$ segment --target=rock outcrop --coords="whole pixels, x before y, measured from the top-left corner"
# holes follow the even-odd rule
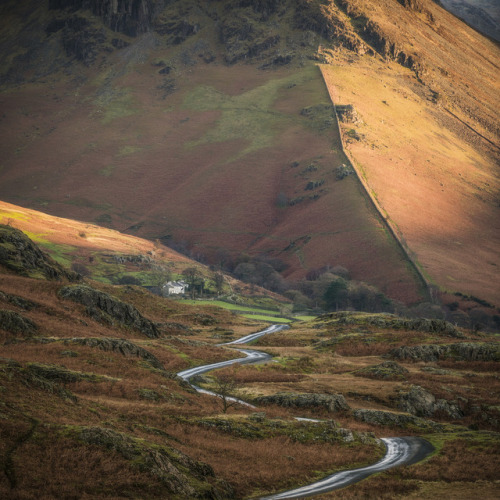
[[[296,2],[296,10],[294,18],[295,28],[307,31],[311,31],[330,41],[343,46],[357,53],[362,54],[370,52],[369,48],[353,30],[345,15],[341,11],[335,3],[329,6],[323,5],[319,2],[315,2],[308,0],[300,0]]]
[[[311,421],[305,420],[300,421],[294,420],[267,419],[264,412],[251,414],[247,419],[237,419],[214,417],[202,418],[197,421],[202,427],[214,428],[221,432],[249,439],[259,439],[271,436],[287,436],[295,442],[306,443],[316,443],[320,442],[329,443],[335,443],[342,442],[346,443],[359,442],[367,444],[379,444],[378,440],[373,433],[357,432],[350,429],[340,427],[332,420]]]
[[[393,361],[386,361],[380,364],[367,367],[356,371],[354,374],[358,376],[362,376],[368,378],[378,379],[383,380],[393,380],[404,379],[409,372],[406,368]]]
[[[361,122],[361,121],[356,111],[352,105],[336,105],[335,108],[338,117],[341,122],[345,123],[349,123],[356,124]]]
[[[444,425],[429,420],[414,416],[379,410],[361,409],[353,410],[353,415],[356,420],[370,424],[379,426],[398,427],[416,429],[424,431],[438,432],[444,429]]]
[[[0,264],[12,271],[20,275],[35,278],[39,278],[51,280],[61,280],[66,279],[71,281],[75,281],[79,279],[79,275],[66,270],[60,265],[40,250],[40,248],[27,236],[21,231],[13,227],[0,224]]]
[[[19,363],[11,359],[0,358],[0,372],[6,373],[9,379],[19,379],[26,388],[36,388],[58,396],[69,401],[76,402],[77,398],[68,390],[56,380],[52,378],[47,378],[46,374],[43,370],[39,371],[35,368],[31,369],[29,365],[24,367]]]
[[[63,340],[64,343],[71,343],[100,349],[107,352],[115,352],[125,356],[137,357],[146,360],[156,369],[165,370],[162,364],[155,356],[145,349],[125,339],[103,338],[73,338]]]
[[[28,318],[25,317],[13,311],[0,309],[0,328],[10,333],[15,334],[20,334],[26,337],[36,334],[38,328],[36,324]]]
[[[106,36],[103,29],[95,28],[90,21],[83,17],[76,15],[67,19],[61,31],[61,37],[62,45],[68,57],[74,57],[86,65],[89,66],[93,64],[102,48],[102,44],[106,41]]]
[[[233,498],[232,488],[226,482],[220,482],[219,487],[214,487],[207,479],[213,480],[215,475],[213,469],[207,464],[193,460],[189,457],[176,449],[151,443],[102,427],[73,427],[67,430],[68,434],[85,443],[100,446],[118,453],[142,471],[153,475],[162,481],[176,498],[199,498],[214,499]]]
[[[14,294],[10,294],[0,291],[0,301],[8,302],[9,303],[24,310],[28,311],[40,307],[37,303]]]
[[[284,407],[309,408],[324,408],[331,412],[348,411],[350,408],[343,395],[339,394],[330,395],[328,394],[314,394],[292,393],[279,393],[269,396],[263,396],[256,399],[257,404],[275,404]]]
[[[500,344],[496,343],[454,343],[456,344],[440,345],[436,344],[409,346],[404,346],[394,349],[389,352],[389,356],[395,359],[402,359],[414,361],[434,362],[440,360],[449,359],[459,361],[500,361]]]
[[[155,9],[155,0],[49,0],[49,7],[52,9],[67,9],[71,11],[82,10],[90,10],[94,15],[98,16],[109,29],[131,36],[135,36],[147,32],[150,28]]]
[[[133,306],[118,299],[104,292],[95,289],[87,285],[71,285],[59,289],[59,295],[61,297],[86,306],[86,311],[89,316],[98,321],[108,324],[129,327],[139,331],[150,338],[158,338],[160,334],[159,330],[153,322],[142,316],[140,312]]]
[[[90,373],[79,372],[71,370],[59,365],[38,363],[28,363],[26,366],[26,370],[35,376],[41,378],[55,382],[62,383],[62,384],[76,382],[84,380],[93,382],[97,382],[105,379],[112,380],[112,377],[106,377]]]
[[[444,320],[423,318],[409,319],[387,314],[374,314],[343,312],[338,312],[330,313],[317,317],[318,321],[332,320],[339,324],[362,324],[372,325],[384,328],[399,330],[427,332],[456,338],[464,338],[465,336],[462,331],[449,322]]]
[[[401,394],[398,403],[399,409],[420,417],[444,416],[454,420],[463,418],[464,414],[456,404],[443,399],[438,399],[431,393],[419,386],[412,386],[408,392]]]

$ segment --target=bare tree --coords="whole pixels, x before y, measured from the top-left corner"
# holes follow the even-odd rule
[[[231,376],[225,375],[221,375],[215,379],[214,391],[217,397],[219,398],[223,413],[226,413],[229,408],[240,404],[240,400],[236,397],[239,392],[239,386],[237,382]]]

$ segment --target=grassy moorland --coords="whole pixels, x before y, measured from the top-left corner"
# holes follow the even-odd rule
[[[3,234],[0,282],[0,416],[0,492],[4,498],[119,498],[247,498],[309,482],[339,469],[373,463],[383,452],[375,437],[415,434],[428,438],[437,450],[426,462],[384,473],[324,498],[438,498],[442,493],[453,499],[476,488],[486,499],[495,497],[500,443],[498,397],[499,336],[470,332],[441,321],[405,320],[391,315],[358,313],[332,313],[262,338],[251,347],[273,354],[272,363],[230,368],[207,374],[197,383],[214,388],[218,380],[234,380],[232,391],[257,405],[257,409],[233,405],[225,413],[219,399],[196,393],[174,374],[183,369],[236,357],[237,352],[214,345],[253,332],[266,325],[218,307],[197,307],[157,297],[135,286],[111,286],[65,274],[58,263],[40,254],[11,228]],[[15,272],[17,241],[22,241],[25,267],[58,279],[29,278]],[[325,423],[297,422],[295,416],[321,418]]]

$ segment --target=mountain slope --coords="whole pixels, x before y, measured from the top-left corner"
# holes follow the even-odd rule
[[[214,272],[207,267],[163,245],[157,241],[153,242],[134,236],[120,233],[114,230],[91,224],[45,214],[41,212],[16,206],[5,202],[0,202],[0,223],[15,230],[20,230],[31,239],[47,254],[56,261],[55,268],[44,271],[34,267],[31,262],[18,261],[12,270],[22,270],[27,276],[36,277],[40,275],[58,278],[64,277],[74,280],[77,274],[108,284],[124,283],[155,287],[159,287],[169,280],[183,278],[184,270],[195,268],[203,278],[208,289],[213,288]],[[224,293],[235,291],[244,296],[250,294],[279,301],[287,301],[283,297],[268,290],[246,284],[228,275],[224,275],[222,289]],[[68,274],[61,265],[76,271]],[[22,249],[26,244],[16,245]]]
[[[95,222],[152,239],[159,239],[215,263],[243,252],[280,258],[288,267],[284,274],[294,280],[319,267],[341,265],[349,269],[353,277],[377,285],[383,292],[410,304],[423,299],[421,284],[397,243],[386,232],[383,220],[374,209],[354,175],[343,176],[345,159],[329,94],[316,63],[345,64],[356,73],[364,61],[376,61],[379,54],[409,67],[403,87],[432,98],[436,96],[458,117],[488,140],[459,133],[455,147],[460,149],[462,140],[490,150],[478,170],[491,170],[498,128],[494,113],[497,88],[494,77],[497,48],[431,2],[380,2],[376,8],[363,1],[318,2],[313,0],[246,2],[157,2],[123,2],[114,12],[110,3],[54,1],[32,8],[30,1],[2,5],[5,20],[2,47],[16,46],[2,61],[3,91],[1,198],[55,214]],[[443,242],[432,237],[441,227],[433,223],[441,209],[425,202],[433,193],[427,185],[419,197],[393,187],[387,190],[384,175],[373,168],[369,184],[435,284],[474,293],[491,300],[498,300],[489,282],[481,277],[479,286],[466,287],[470,272],[453,274],[453,286],[441,277],[450,274],[451,261],[435,264],[431,255],[441,252]],[[473,56],[469,50],[453,60],[454,73],[444,64],[456,36],[468,39],[482,56],[476,60],[482,77],[481,94],[470,93],[471,71],[462,70]],[[428,210],[422,242],[415,240],[410,225],[397,211],[403,196],[411,214]],[[489,201],[482,207],[467,197],[464,210],[474,209],[478,232],[490,226],[495,209]],[[483,259],[496,262],[497,241],[491,240],[491,251]],[[382,65],[370,68],[389,80],[392,73]],[[493,194],[498,185],[495,172],[486,179]],[[482,260],[477,264],[483,277],[488,275],[488,265]],[[465,262],[471,252],[456,253],[455,262]],[[455,118],[442,126],[455,129]],[[424,139],[413,136],[409,140],[418,144]],[[359,144],[371,148],[372,143],[361,140]],[[367,121],[371,131],[378,128]]]

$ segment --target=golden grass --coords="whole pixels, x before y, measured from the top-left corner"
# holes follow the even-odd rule
[[[344,468],[348,463],[355,464],[370,462],[373,458],[373,449],[369,447],[352,447],[336,444],[302,444],[283,436],[260,440],[253,440],[233,438],[228,441],[219,431],[198,427],[192,428],[179,425],[168,429],[170,433],[178,438],[182,444],[181,448],[197,459],[211,464],[217,475],[229,481],[234,487],[238,498],[253,492],[255,494],[289,487],[301,483],[305,483],[338,468]]]
[[[360,175],[365,181],[370,192],[402,238],[431,281],[446,290],[462,291],[498,303],[500,299],[498,290],[491,278],[492,265],[499,265],[498,209],[493,196],[499,185],[494,172],[495,159],[492,153],[486,153],[468,136],[469,132],[457,121],[453,122],[441,106],[429,102],[429,90],[416,82],[411,72],[394,63],[382,62],[366,57],[351,65],[342,60],[320,67],[335,104],[353,104],[362,122],[358,124],[344,124],[344,132],[353,127],[364,136],[363,140],[349,143],[348,148]],[[477,241],[483,242],[481,248],[477,248]]]
[[[139,497],[147,497],[154,491],[167,493],[161,482],[153,476],[142,473],[116,452],[106,450],[95,445],[84,444],[58,435],[49,429],[43,429],[43,432],[37,432],[35,438],[19,447],[15,454],[15,474],[17,485],[13,490],[4,479],[0,479],[0,496],[14,500],[30,500],[62,498],[115,498],[132,495]]]
[[[284,436],[246,439],[197,424],[200,417],[220,417],[221,407],[217,399],[196,393],[177,380],[161,374],[142,359],[60,341],[43,343],[36,339],[17,341],[0,345],[0,357],[13,359],[21,363],[38,362],[63,366],[70,370],[117,378],[98,382],[82,381],[63,384],[78,400],[66,399],[57,391],[52,392],[8,369],[0,368],[0,388],[2,396],[0,427],[0,468],[13,448],[18,447],[13,455],[14,470],[19,486],[12,493],[7,476],[0,476],[0,494],[8,493],[7,498],[33,498],[46,476],[46,498],[60,494],[69,498],[80,493],[80,498],[116,498],[127,494],[142,498],[169,498],[158,481],[137,471],[119,455],[76,443],[55,433],[63,425],[93,425],[110,428],[161,445],[168,444],[212,465],[218,477],[226,480],[236,488],[236,498],[287,488],[318,478],[340,468],[375,461],[376,453],[371,445],[349,446],[316,442],[300,444]],[[353,351],[347,355],[314,348],[315,342],[335,336],[328,325],[314,330],[305,325],[265,338],[265,347],[258,347],[276,355],[278,361],[263,365],[226,368],[221,372],[232,375],[250,395],[271,394],[281,391],[334,394],[343,393],[352,408],[395,409],[398,391],[410,384],[418,384],[440,397],[455,399],[466,398],[471,403],[463,407],[467,417],[459,423],[481,429],[493,428],[493,424],[483,419],[483,413],[490,419],[496,418],[496,412],[485,407],[497,404],[499,385],[495,367],[487,363],[450,365],[451,373],[443,374],[421,370],[423,363],[404,363],[410,370],[406,381],[381,381],[355,377],[352,372],[362,367],[380,363],[385,359],[372,353],[382,346],[425,341],[423,337],[407,337],[407,332],[382,332],[379,327],[367,326],[365,334],[373,339],[369,356],[351,340],[345,346]],[[239,355],[232,350],[215,346],[215,326],[200,327],[190,307],[153,298],[135,288],[102,287],[137,305],[142,313],[159,321],[174,321],[181,316],[195,335],[149,339],[136,332],[96,323],[88,319],[81,307],[58,299],[56,293],[61,284],[1,275],[0,288],[40,303],[40,307],[29,311],[16,310],[39,323],[41,336],[58,338],[78,336],[125,338],[151,352],[172,373],[191,365],[214,362]],[[378,427],[355,421],[349,413],[332,413],[314,408],[299,410],[270,406],[254,409],[240,406],[231,408],[225,418],[238,420],[256,411],[265,413],[267,418],[281,418],[288,421],[295,416],[334,419],[337,425],[354,430],[372,432],[378,436],[418,434],[418,430]],[[368,481],[357,490],[346,489],[346,498],[385,498],[417,494],[416,485],[427,481],[422,477],[390,476],[370,489]],[[479,461],[455,471],[456,479],[441,472],[450,464],[442,457],[459,457],[465,444],[444,447],[435,466],[443,479],[437,479],[429,473],[429,481],[467,481],[493,452],[483,443]],[[221,326],[230,322],[236,338],[257,329],[223,311],[209,310]],[[40,422],[36,432],[19,446],[15,444],[29,433],[34,418]],[[492,486],[491,470],[478,477]],[[476,403],[482,410],[474,414]],[[100,478],[92,483],[88,476]]]

